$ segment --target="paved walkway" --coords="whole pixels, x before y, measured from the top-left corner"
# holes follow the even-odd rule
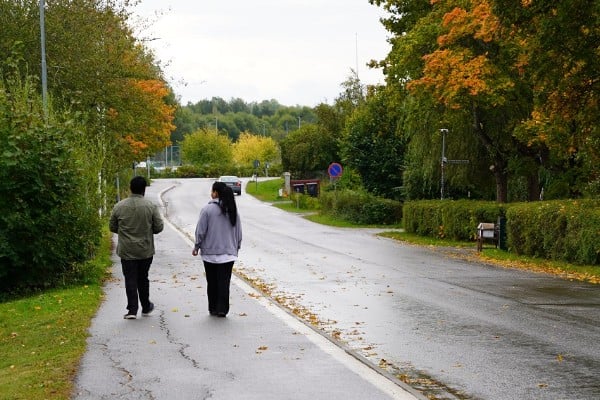
[[[106,284],[104,302],[92,323],[88,347],[76,379],[73,399],[170,399],[245,399],[275,400],[312,399],[374,400],[379,399],[425,399],[420,394],[390,380],[331,342],[258,293],[238,278],[233,279],[231,290],[231,311],[227,319],[208,316],[205,281],[201,259],[191,256],[192,242],[167,222],[164,232],[156,236],[157,252],[150,272],[151,298],[156,308],[152,315],[134,320],[124,320],[126,299],[119,259],[114,256],[113,277]],[[157,202],[160,185],[152,185],[146,195]]]

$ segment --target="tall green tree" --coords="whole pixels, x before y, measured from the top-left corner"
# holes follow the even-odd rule
[[[232,161],[232,150],[231,141],[226,135],[218,133],[212,129],[202,129],[186,136],[181,144],[181,154],[184,162],[198,167],[206,169],[207,167],[219,169],[225,169]]]
[[[363,103],[358,106],[346,121],[345,134],[341,144],[342,159],[345,165],[359,172],[364,187],[371,193],[389,198],[399,197],[402,184],[406,140],[399,129],[400,119],[397,115],[396,110],[390,103],[390,98],[383,87],[372,92]]]
[[[331,162],[338,161],[338,147],[337,138],[333,136],[328,132],[323,129],[317,124],[307,124],[292,132],[284,139],[280,142],[282,163],[284,169],[290,172],[294,178],[298,179],[319,177],[323,175]]]

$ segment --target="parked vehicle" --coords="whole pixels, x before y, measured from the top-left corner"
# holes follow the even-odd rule
[[[241,180],[236,176],[220,176],[217,180],[224,183],[232,189],[235,195],[236,194],[241,195],[242,193],[241,186],[242,188]]]

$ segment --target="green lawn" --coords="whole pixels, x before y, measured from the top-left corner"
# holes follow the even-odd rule
[[[0,303],[0,394],[0,400],[17,399],[70,399],[73,387],[73,380],[80,360],[86,349],[86,341],[90,324],[102,300],[102,281],[46,291],[37,294],[5,301]],[[93,263],[98,270],[105,271],[111,265],[110,256],[110,236],[106,235],[103,242],[101,253]]]
[[[100,285],[92,285],[49,291],[41,294],[0,304],[0,352],[2,356],[0,363],[0,399],[69,399],[72,388],[72,381],[80,359],[86,347],[87,330],[102,298],[102,291]]]

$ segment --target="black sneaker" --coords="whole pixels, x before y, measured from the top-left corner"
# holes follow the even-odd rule
[[[151,301],[147,310],[142,310],[142,315],[145,316],[149,315],[154,309],[154,305]]]
[[[131,314],[129,313],[124,315],[124,319],[133,320],[131,319],[136,319],[136,314]]]

